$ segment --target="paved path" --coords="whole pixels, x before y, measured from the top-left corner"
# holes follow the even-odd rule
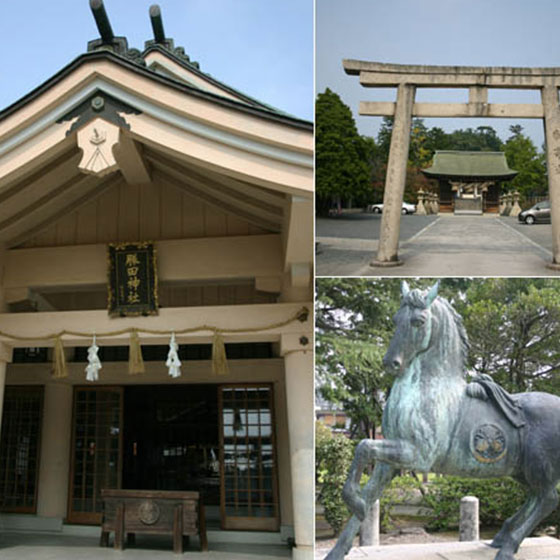
[[[1,533],[0,538],[0,560],[171,560],[182,557],[173,554],[171,536],[160,537],[137,535],[136,546],[120,551],[111,548],[99,547],[99,537],[68,536],[45,534],[15,533]],[[291,553],[287,546],[254,544],[216,543],[209,542],[209,552],[198,551],[198,540],[195,536],[185,550],[183,557],[195,560],[279,560],[291,558]]]
[[[453,541],[447,542],[378,546],[372,547],[352,548],[345,560],[479,560],[493,560],[498,550],[489,546],[490,541],[463,542]],[[525,538],[516,556],[516,560],[558,560],[560,556],[560,541],[551,537]],[[315,560],[322,560],[325,555],[325,551],[316,551]]]
[[[403,216],[399,256],[404,262],[404,266],[384,268],[370,267],[369,262],[374,258],[377,248],[377,239],[372,237],[360,238],[351,238],[343,234],[337,235],[337,227],[332,228],[334,235],[327,238],[325,228],[317,228],[318,253],[316,259],[317,275],[322,276],[548,276],[560,276],[560,271],[553,271],[545,267],[551,260],[551,244],[550,225],[526,226],[517,223],[515,219],[492,216],[456,216],[444,214],[427,222],[420,216]]]
[[[354,213],[344,214],[338,217],[324,218],[320,217],[316,219],[316,237],[331,237],[351,239],[378,239],[381,222],[381,215],[369,213],[355,212]],[[427,216],[405,215],[401,217],[401,226],[400,233],[403,240],[411,237],[429,224],[438,218],[434,215]]]
[[[368,547],[353,549],[346,558],[354,560],[481,560],[494,560],[497,550],[489,546],[489,541],[479,541],[477,542],[458,542],[383,546],[379,547]],[[560,541],[551,537],[541,537],[525,539],[516,555],[516,560],[551,560],[560,558]]]

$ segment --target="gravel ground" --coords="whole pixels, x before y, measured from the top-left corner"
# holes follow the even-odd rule
[[[398,526],[392,531],[388,533],[383,533],[379,536],[381,545],[409,544],[452,541],[457,541],[459,537],[458,532],[432,533],[427,532],[420,526],[418,521],[411,521],[399,520]],[[323,558],[336,543],[336,539],[331,536],[326,536],[324,531],[318,529],[318,538],[315,545],[315,555],[316,559]],[[353,546],[359,546],[359,541],[357,537]],[[490,537],[496,532],[492,531]],[[490,538],[484,535],[484,538]]]

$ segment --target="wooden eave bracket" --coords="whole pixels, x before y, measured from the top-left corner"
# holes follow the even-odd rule
[[[134,184],[151,183],[151,175],[142,154],[140,146],[125,133],[118,125],[101,118],[95,118],[77,131],[77,145],[82,151],[82,158],[77,167],[84,173],[102,177],[117,170],[121,171],[127,183]]]

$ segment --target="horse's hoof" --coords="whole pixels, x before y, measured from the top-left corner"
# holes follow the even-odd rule
[[[491,547],[496,548],[501,548],[503,544],[503,539],[497,535],[492,541],[490,544]]]
[[[495,560],[515,560],[514,557],[514,553],[511,551],[507,551],[502,548],[497,554],[495,557]]]

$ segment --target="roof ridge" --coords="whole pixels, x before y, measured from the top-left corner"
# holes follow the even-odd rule
[[[261,117],[279,121],[300,128],[313,128],[313,123],[304,119],[280,112],[276,112],[259,105],[253,105],[192,86],[184,82],[155,72],[134,62],[128,58],[109,50],[101,49],[79,55],[52,76],[23,96],[0,111],[0,121],[15,112],[22,106],[39,96],[49,88],[63,79],[80,65],[92,60],[104,58],[128,68],[149,78],[163,83],[171,87],[189,92],[193,95],[208,99],[223,105],[234,107],[241,111],[251,113]]]

